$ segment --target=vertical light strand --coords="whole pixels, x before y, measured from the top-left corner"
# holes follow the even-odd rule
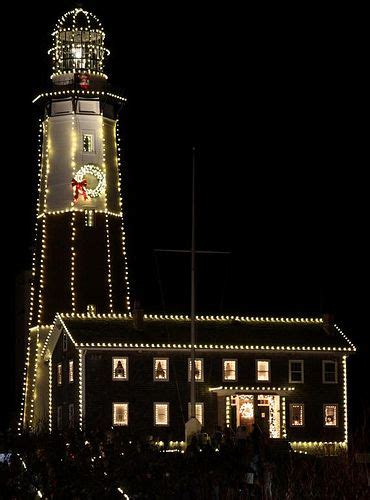
[[[35,294],[36,262],[36,256],[38,236],[38,223],[37,216],[34,229],[34,245],[32,255],[31,282],[30,285],[29,310],[28,321],[28,330],[27,343],[23,373],[22,390],[20,405],[20,410],[17,429],[19,435],[24,425],[26,397],[27,393],[27,383],[28,369],[30,361],[31,337],[31,328],[33,321]],[[40,214],[41,192],[42,166],[42,151],[43,124],[41,119],[39,119],[38,142],[38,151],[37,155],[38,171],[38,180],[36,214],[36,216]]]
[[[33,378],[31,388],[30,414],[29,419],[29,429],[33,428],[32,427],[33,422],[34,418],[34,411],[35,393],[36,379],[37,375],[38,361],[40,343],[39,340],[40,340],[39,333],[39,329],[37,329],[36,341],[35,352],[34,365]]]
[[[348,396],[347,391],[347,356],[343,356],[342,358],[343,376],[343,407],[344,417],[343,415],[344,421],[344,440],[347,446],[348,442],[348,404],[347,400]]]
[[[75,249],[76,229],[75,222],[76,215],[74,210],[72,208],[71,221],[71,271],[70,282],[71,300],[71,304],[72,312],[76,312],[76,293],[75,288],[76,256]],[[71,159],[72,177],[75,178],[76,158],[76,149],[77,145],[75,129],[75,113],[72,114],[71,129]],[[72,201],[71,203],[72,207],[74,204]]]
[[[83,353],[82,349],[79,349],[78,354],[79,352],[79,430],[82,431],[83,429],[84,407],[84,383],[83,362]]]
[[[124,219],[122,195],[122,188],[121,165],[121,150],[119,128],[119,122],[117,119],[116,124],[116,139],[117,157],[118,179],[119,201],[120,205],[121,221],[122,247],[122,251],[124,262],[124,280],[126,291],[126,307],[129,312],[131,309],[131,297],[129,277],[128,268],[128,262],[126,248],[126,239],[125,232]]]
[[[111,260],[110,242],[109,225],[109,217],[108,213],[107,196],[108,184],[106,181],[105,186],[105,222],[106,236],[107,258],[107,274],[108,290],[109,308],[110,312],[113,312],[113,300],[112,283]],[[102,151],[102,165],[106,180],[107,178],[106,151],[106,147],[105,143],[106,139],[105,137],[104,120],[103,114],[101,114],[101,129]]]
[[[226,409],[226,417],[225,422],[226,420],[226,426],[229,427],[230,427],[231,421],[231,403],[229,395],[228,397],[227,395],[225,399]]]
[[[282,403],[282,432],[283,438],[287,438],[287,434],[286,417],[286,399],[283,395],[281,399]]]
[[[52,355],[51,353],[49,360],[48,368],[49,374],[49,399],[48,412],[49,420],[48,424],[49,432],[51,433],[53,428],[52,415],[53,417],[52,399],[52,395],[53,391],[52,390],[53,376]]]

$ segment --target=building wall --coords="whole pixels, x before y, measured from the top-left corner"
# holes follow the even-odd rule
[[[344,434],[343,387],[342,360],[341,356],[316,354],[295,355],[269,353],[268,355],[237,353],[207,351],[196,356],[204,359],[204,382],[196,382],[196,402],[204,402],[205,432],[213,433],[215,425],[225,423],[224,397],[219,397],[214,393],[209,392],[209,387],[226,386],[295,387],[294,391],[280,394],[286,397],[287,436],[290,441],[342,441]],[[190,399],[190,384],[188,380],[188,364],[189,352],[169,351],[108,351],[98,350],[86,352],[86,424],[88,428],[101,427],[108,427],[112,425],[112,402],[129,402],[129,424],[126,432],[145,436],[149,434],[160,438],[178,440],[184,438],[184,424],[188,417],[188,403]],[[153,402],[170,402],[170,424],[168,428],[154,427],[153,422]],[[129,357],[129,381],[112,381],[112,360],[113,356]],[[170,382],[153,382],[153,357],[166,357],[170,359],[169,371]],[[305,426],[292,428],[289,425],[289,403],[301,403],[305,403]],[[338,364],[338,384],[322,384],[322,364],[322,360],[336,360]],[[224,382],[222,375],[222,362],[223,358],[238,359],[238,382]],[[304,359],[304,384],[289,383],[289,359]],[[326,428],[323,424],[323,403],[338,404],[338,428]],[[271,382],[256,382],[255,359],[271,359]]]
[[[61,334],[53,352],[52,358],[52,427],[55,431],[57,427],[57,407],[62,405],[62,416],[63,428],[68,428],[68,418],[69,404],[74,404],[74,428],[78,429],[79,402],[78,397],[79,379],[78,352],[67,336],[67,350],[63,351],[63,334]],[[70,383],[68,379],[69,360],[74,360],[74,382]],[[57,385],[57,365],[62,362],[62,385]]]

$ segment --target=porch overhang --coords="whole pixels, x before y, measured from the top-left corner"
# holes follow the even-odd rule
[[[219,396],[226,396],[248,392],[249,393],[270,393],[281,394],[288,393],[295,390],[295,386],[219,386],[217,387],[210,387],[209,392],[215,393]]]

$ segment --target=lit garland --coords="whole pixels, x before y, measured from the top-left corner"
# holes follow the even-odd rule
[[[225,419],[227,428],[228,427],[230,427],[231,421],[231,399],[228,395],[225,399],[226,409],[226,417]]]
[[[75,96],[79,96],[98,97],[103,96],[110,97],[115,100],[123,102],[127,102],[127,98],[120,96],[120,95],[109,92],[94,90],[77,90],[71,89],[69,90],[55,91],[51,92],[47,92],[40,94],[33,99],[31,103],[36,103],[39,99],[44,98],[54,97]]]
[[[75,266],[76,261],[75,244],[76,235],[75,218],[75,214],[76,213],[72,212],[71,219],[71,272],[70,279],[71,301],[71,308],[74,313],[76,309],[75,282],[75,275],[76,271]],[[75,177],[76,175],[74,171],[76,164],[76,155],[77,145],[75,129],[75,113],[72,114],[71,129],[71,161],[72,177]]]
[[[283,438],[287,438],[287,434],[286,417],[286,399],[284,396],[281,398],[282,410],[282,434]]]
[[[294,391],[296,387],[277,387],[255,386],[222,386],[221,386],[213,388],[209,388],[209,392],[216,392],[221,390],[236,391],[256,391],[261,392],[268,391]]]
[[[71,207],[70,209],[58,210],[50,211],[46,211],[39,214],[38,217],[39,218],[45,217],[45,215],[58,215],[67,213],[72,212],[81,212],[85,213],[86,209],[82,208],[81,209],[77,207]],[[97,213],[107,214],[114,217],[122,217],[122,212],[117,213],[106,210],[100,210],[94,209],[94,212]]]
[[[344,423],[344,442],[348,444],[348,404],[347,397],[348,399],[347,390],[347,367],[346,363],[347,359],[347,355],[342,357],[343,379],[343,401]]]
[[[49,431],[51,434],[52,430],[52,387],[53,375],[52,370],[53,372],[52,360],[52,356],[50,356],[48,365],[49,377],[49,403],[48,408],[49,420],[48,425]]]
[[[98,183],[96,187],[92,189],[87,186],[86,189],[86,193],[89,198],[95,198],[101,196],[105,188],[105,176],[99,167],[92,165],[88,164],[80,168],[75,174],[74,179],[79,183],[83,182],[85,174],[89,174],[97,178]]]
[[[126,305],[128,312],[131,308],[130,295],[130,286],[128,268],[128,262],[126,248],[126,240],[123,216],[121,225],[122,239],[122,252],[124,260],[124,276],[126,291]],[[117,119],[116,124],[116,156],[117,160],[118,180],[119,199],[120,207],[120,212],[123,212],[122,201],[122,190],[121,167],[121,158],[120,156],[121,152],[119,130],[119,123]]]
[[[78,352],[79,356],[79,409],[79,428],[81,432],[83,430],[84,408],[84,380],[83,359],[83,352],[80,348]]]

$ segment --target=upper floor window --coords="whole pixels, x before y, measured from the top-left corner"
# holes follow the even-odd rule
[[[323,383],[337,383],[337,361],[322,360],[322,369]]]
[[[305,426],[304,425],[304,404],[302,403],[293,403],[289,405],[290,411],[290,426],[295,427]]]
[[[224,359],[223,362],[223,381],[236,381],[237,379],[237,360],[233,359]]]
[[[126,357],[113,357],[112,360],[112,376],[113,380],[127,381],[128,379],[128,358]]]
[[[338,405],[336,404],[324,404],[324,426],[337,426],[338,424]]]
[[[57,385],[62,385],[62,363],[59,363],[57,366]]]
[[[169,362],[168,358],[154,358],[153,361],[153,380],[156,381],[167,381],[169,380],[169,376],[168,367]]]
[[[128,403],[124,402],[125,403],[113,403],[113,425],[116,426],[127,426],[128,424]]]
[[[257,381],[270,381],[270,360],[257,360],[256,363],[257,377]]]
[[[85,133],[83,135],[83,152],[94,152],[94,138],[93,134]]]
[[[198,382],[203,382],[204,380],[203,363],[203,359],[199,358],[198,358],[196,359],[195,360],[195,381]],[[188,380],[190,383],[191,379],[191,369],[192,363],[191,365],[191,360],[189,357],[188,362]]]
[[[304,381],[304,361],[302,360],[289,360],[289,382],[292,383],[303,383]]]
[[[199,421],[202,426],[204,425],[204,404],[202,403],[195,403],[195,418]],[[190,420],[191,416],[191,404],[189,401],[188,406],[188,417]]]
[[[169,424],[169,403],[165,402],[163,403],[154,403],[154,425],[159,426],[168,426]]]
[[[69,383],[75,382],[74,381],[74,362],[73,360],[69,360],[68,371],[68,379]]]

